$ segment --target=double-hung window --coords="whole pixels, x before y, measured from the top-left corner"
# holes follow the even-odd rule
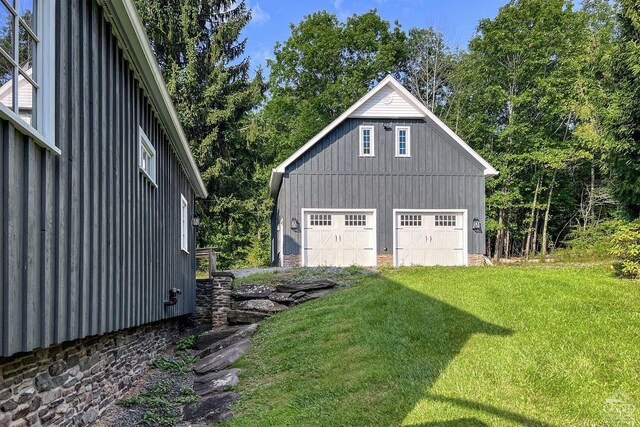
[[[0,0],[0,117],[11,122],[22,132],[30,136],[39,144],[59,154],[60,150],[55,145],[55,102],[54,98],[55,60],[55,0]]]
[[[410,127],[406,126],[397,126],[396,129],[396,157],[410,157]]]
[[[188,203],[186,198],[181,193],[181,207],[180,212],[181,216],[180,220],[181,228],[181,250],[188,253]]]
[[[372,157],[375,155],[374,148],[374,126],[359,126],[359,151],[361,157]]]
[[[148,137],[139,126],[138,132],[139,152],[139,169],[148,179],[154,186],[157,186],[156,181],[156,152]]]

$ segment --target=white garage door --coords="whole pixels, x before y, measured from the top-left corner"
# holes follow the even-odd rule
[[[375,216],[373,211],[364,212],[360,211],[305,211],[304,216],[304,266],[347,266],[351,265],[372,266],[376,265],[375,236]]]
[[[395,265],[437,265],[454,266],[466,264],[465,241],[465,228],[463,212],[400,211],[395,213],[395,235]]]

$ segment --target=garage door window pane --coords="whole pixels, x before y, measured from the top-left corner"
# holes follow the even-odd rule
[[[345,215],[345,226],[359,226],[361,227],[366,226],[366,215],[362,214],[347,214],[349,215]]]
[[[312,226],[331,226],[332,224],[332,215],[324,214],[311,214],[309,218],[309,225]]]
[[[456,225],[456,216],[454,215],[436,215],[435,218],[435,226],[438,227],[455,227]]]
[[[405,227],[421,227],[422,225],[422,215],[409,214],[405,214],[400,216],[400,226]]]

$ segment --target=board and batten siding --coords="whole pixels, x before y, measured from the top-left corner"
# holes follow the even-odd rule
[[[56,144],[63,154],[56,156],[20,133],[10,122],[0,120],[2,143],[0,150],[0,189],[3,205],[0,211],[2,230],[0,252],[0,357],[87,336],[101,334],[193,312],[195,303],[195,242],[191,227],[189,231],[190,255],[180,250],[180,195],[184,194],[189,203],[189,218],[193,213],[194,192],[145,94],[117,43],[103,10],[95,1],[58,1],[55,18],[59,29],[56,36]],[[157,153],[157,188],[153,187],[138,169],[138,126],[147,134]],[[164,308],[171,287],[183,289],[176,305]]]
[[[485,223],[485,186],[484,167],[439,128],[421,119],[379,119],[351,118],[346,120],[287,167],[282,180],[272,223],[276,224],[276,218],[282,217],[285,225],[284,242],[284,255],[301,253],[301,233],[292,231],[289,225],[292,217],[303,221],[300,217],[302,208],[377,209],[377,254],[393,253],[393,209],[467,209],[468,253],[485,253],[484,233],[473,233],[471,224],[474,217]],[[411,158],[395,157],[395,126],[411,126]],[[360,125],[374,125],[375,157],[359,157],[359,129]],[[391,124],[391,130],[385,130],[383,124]]]

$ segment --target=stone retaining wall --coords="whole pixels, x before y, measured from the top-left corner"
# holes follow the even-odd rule
[[[8,358],[0,358],[0,427],[15,427],[49,425],[66,426],[92,424],[111,403],[119,399],[145,371],[150,362],[177,339],[182,319],[172,319],[112,333],[72,341]]]
[[[484,255],[482,254],[469,254],[468,257],[468,265],[471,266],[480,266],[484,265]]]
[[[203,324],[210,325],[213,329],[227,324],[227,315],[231,305],[230,300],[231,289],[234,276],[231,272],[216,272],[214,276],[210,279],[206,279],[198,280],[196,286],[196,308],[193,319],[196,324]]]

